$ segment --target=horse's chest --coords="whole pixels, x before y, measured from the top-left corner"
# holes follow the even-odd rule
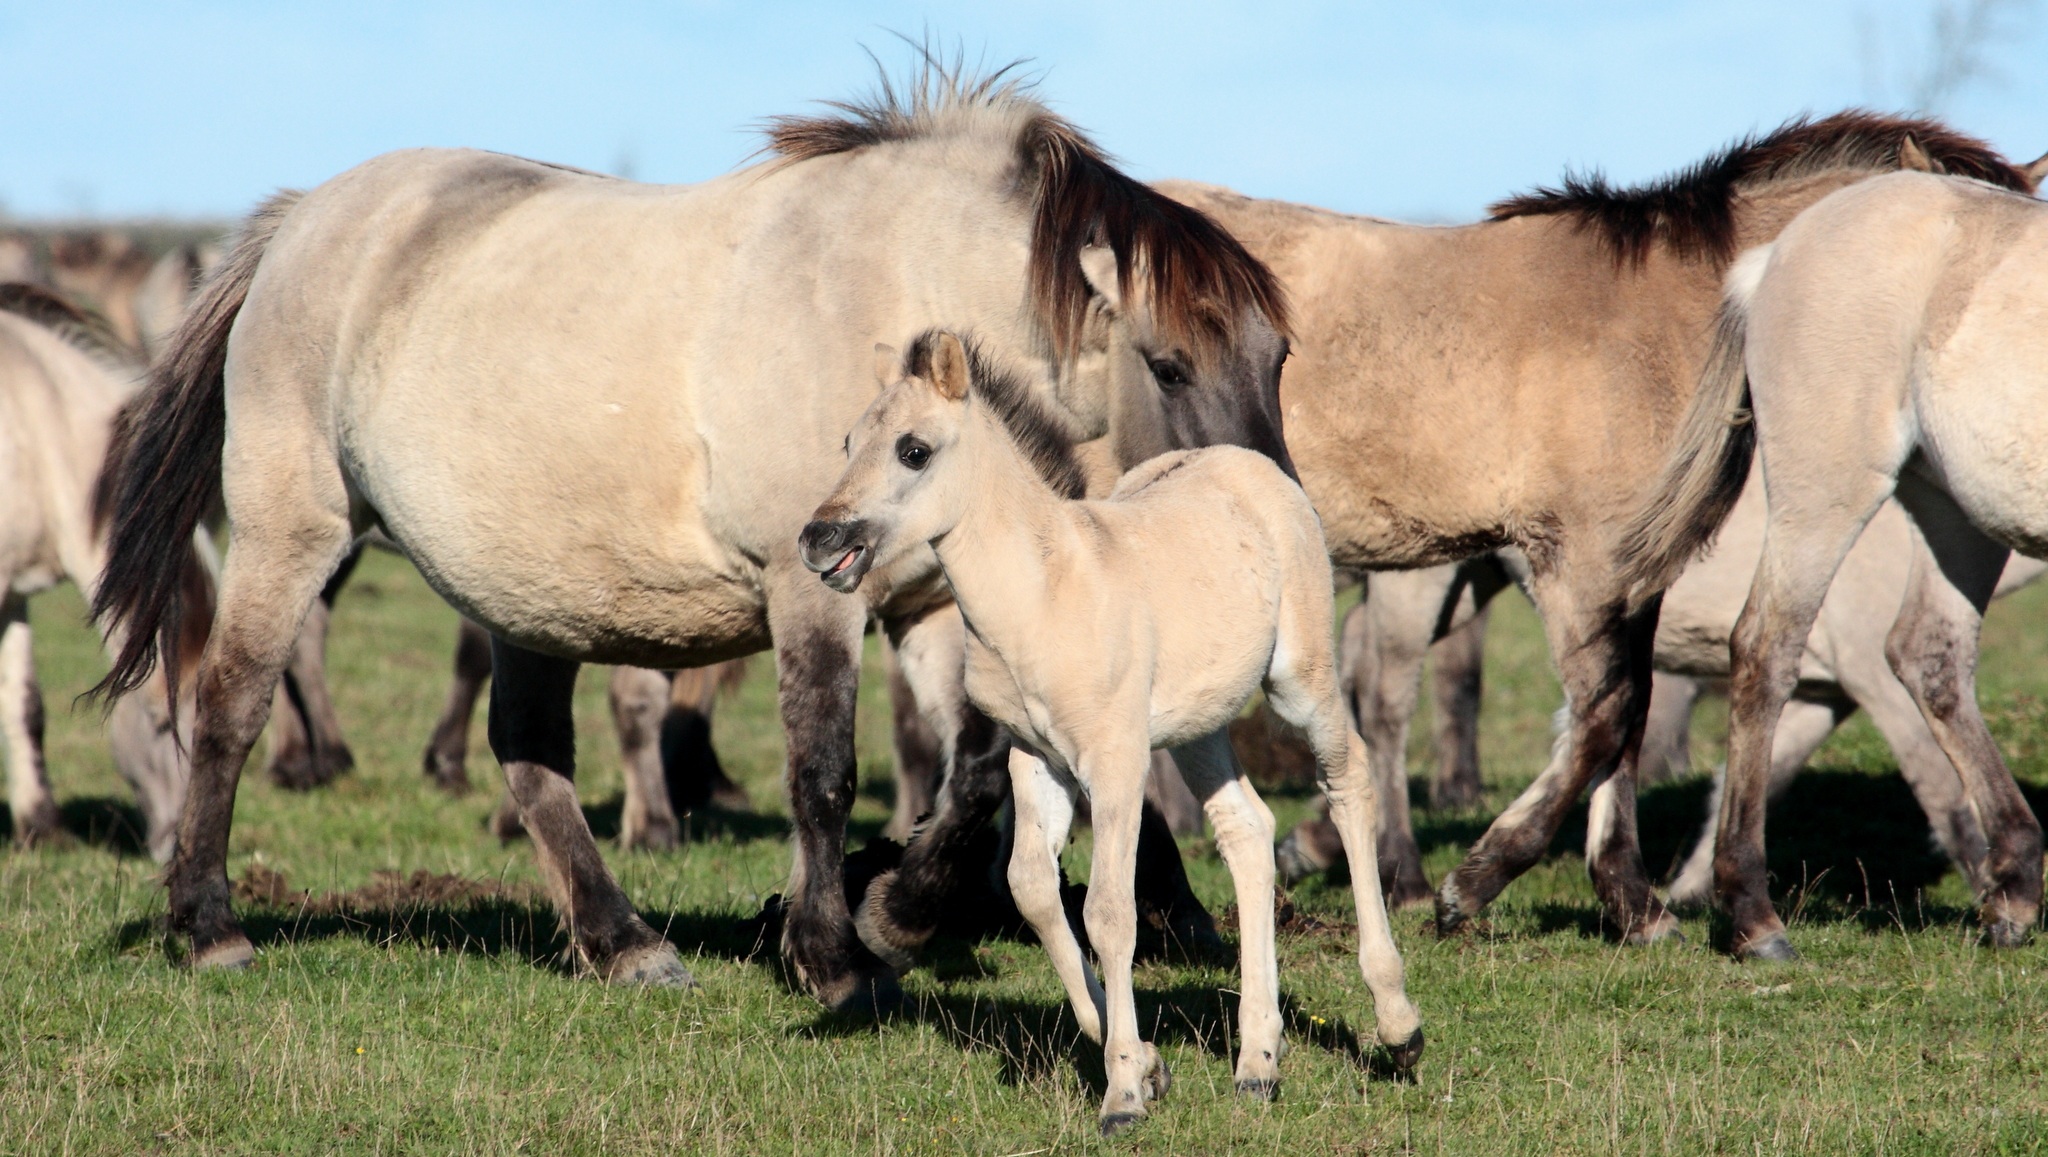
[[[968,697],[975,706],[1024,742],[1044,752],[1068,754],[1049,697],[1036,691],[1018,676],[994,649],[970,635],[966,645],[965,664],[965,686]]]

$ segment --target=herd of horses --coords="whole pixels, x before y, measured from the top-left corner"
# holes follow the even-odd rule
[[[676,948],[635,913],[577,806],[570,696],[580,663],[608,663],[626,767],[625,844],[669,848],[689,807],[747,805],[709,745],[712,704],[748,654],[774,650],[795,837],[780,950],[808,992],[843,1012],[886,1010],[959,891],[988,876],[991,824],[1015,908],[1045,945],[1085,1032],[1105,1047],[1104,1130],[1138,1121],[1169,1080],[1133,1013],[1130,954],[1141,901],[1210,936],[1171,837],[1197,800],[1235,881],[1242,982],[1239,1089],[1271,1096],[1281,1045],[1272,884],[1349,859],[1380,1040],[1405,1069],[1423,1049],[1387,908],[1434,901],[1438,933],[1452,935],[1541,857],[1575,802],[1591,792],[1585,859],[1608,924],[1628,944],[1677,936],[1669,904],[1721,904],[1738,958],[1792,954],[1764,878],[1763,807],[1843,718],[1868,709],[1978,903],[1989,943],[2020,943],[2040,916],[2043,835],[1975,707],[1975,647],[1987,602],[2042,573],[2048,526],[2037,402],[2048,362],[2048,208],[2035,198],[2048,157],[2022,167],[1939,122],[1855,112],[1789,122],[1645,187],[1578,178],[1498,203],[1480,224],[1420,228],[1176,182],[1142,185],[1016,82],[933,68],[868,100],[770,122],[766,160],[697,186],[653,186],[483,151],[399,151],[259,207],[224,254],[190,250],[68,283],[26,260],[0,295],[0,712],[17,842],[55,831],[24,600],[66,577],[86,588],[109,650],[109,742],[138,793],[192,967],[241,967],[255,954],[230,905],[226,842],[238,776],[267,723],[273,777],[314,788],[351,765],[323,673],[328,612],[365,542],[400,551],[463,617],[451,691],[423,770],[460,792],[470,715],[488,683],[490,744],[507,782],[493,830],[527,835],[579,959],[612,983],[690,984]],[[1444,738],[1435,802],[1477,799],[1472,727],[1486,606],[1511,584],[1536,603],[1566,697],[1552,762],[1433,891],[1411,828],[1404,752],[1425,654],[1437,648]],[[1637,846],[1637,783],[1686,759],[1685,724],[1703,679],[1730,686],[1730,759],[1699,845],[1661,898]],[[862,637],[884,636],[897,714],[899,864],[849,890],[845,850]],[[1329,809],[1280,841],[1227,736],[1256,691],[1306,738]],[[1060,899],[1057,858],[1084,799],[1097,835],[1083,928],[1100,980]],[[1339,631],[1332,576],[1365,584]]]

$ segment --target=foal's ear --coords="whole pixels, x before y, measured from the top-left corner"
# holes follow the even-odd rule
[[[1083,277],[1091,288],[1113,309],[1121,310],[1123,306],[1117,256],[1111,247],[1098,244],[1087,244],[1078,252]]]
[[[2038,193],[2045,179],[2048,179],[2048,154],[2045,154],[2031,163],[2023,167],[2022,171],[2030,186],[2031,191]]]
[[[941,396],[951,401],[959,401],[967,397],[969,386],[969,370],[967,356],[959,337],[949,332],[939,334],[932,353],[931,382]]]
[[[1930,155],[1923,148],[1912,136],[1908,135],[1901,140],[1899,155],[1899,163],[1902,170],[1915,171],[1942,174],[1946,172],[1945,167]]]
[[[885,343],[878,342],[874,346],[874,373],[879,384],[886,387],[897,381],[901,376],[901,356],[895,348]]]

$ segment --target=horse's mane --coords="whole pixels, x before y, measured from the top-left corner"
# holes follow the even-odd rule
[[[1076,499],[1085,496],[1086,480],[1062,423],[1044,408],[1018,378],[1001,370],[987,359],[972,336],[955,331],[967,356],[971,399],[987,404],[1025,458],[1040,476],[1062,497]],[[902,369],[906,376],[929,380],[933,373],[932,362],[938,339],[946,331],[934,328],[919,334],[905,350]]]
[[[133,373],[140,368],[138,355],[114,331],[110,323],[96,311],[69,296],[49,287],[27,282],[0,282],[0,312],[20,317],[52,332],[72,346],[115,369]]]
[[[1288,332],[1288,306],[1278,280],[1231,235],[1200,211],[1164,196],[1121,172],[1085,134],[1035,99],[1031,83],[1013,75],[1016,64],[978,75],[924,52],[924,64],[904,86],[895,85],[884,73],[873,95],[856,101],[829,102],[830,115],[776,117],[767,123],[768,150],[787,164],[906,141],[1002,131],[1014,151],[1018,191],[1030,197],[1033,212],[1029,277],[1034,305],[1055,353],[1063,361],[1077,353],[1091,295],[1078,259],[1084,245],[1108,245],[1117,255],[1119,288],[1125,297],[1143,276],[1156,325],[1189,345],[1189,353],[1203,358],[1232,342],[1244,313],[1256,309],[1283,336]]]
[[[1491,219],[1554,215],[1573,217],[1582,228],[1598,230],[1619,263],[1640,264],[1659,242],[1681,255],[1724,263],[1734,257],[1737,195],[1763,184],[1838,169],[1894,170],[1900,167],[1901,151],[1910,137],[1941,170],[2023,192],[2032,192],[2028,176],[1982,141],[1957,132],[1938,121],[1849,110],[1820,119],[1794,118],[1766,135],[1751,135],[1660,181],[1617,190],[1598,172],[1566,175],[1560,187],[1541,187],[1490,206]]]

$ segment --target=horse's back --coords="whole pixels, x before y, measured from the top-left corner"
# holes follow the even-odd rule
[[[67,577],[90,579],[90,574],[72,574],[89,565],[93,553],[90,496],[118,407],[133,389],[133,378],[118,374],[50,329],[15,314],[0,312],[0,587],[11,585],[24,594]]]

